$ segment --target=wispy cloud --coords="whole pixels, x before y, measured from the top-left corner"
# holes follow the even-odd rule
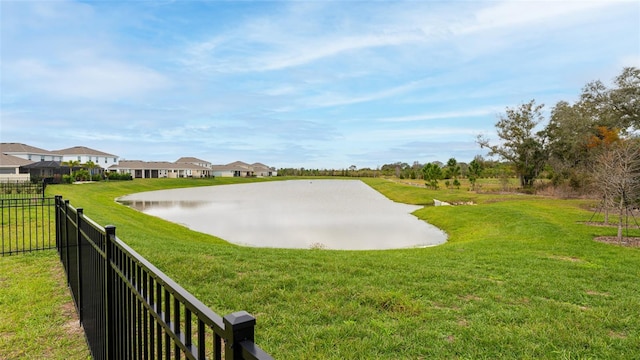
[[[438,112],[406,116],[399,116],[383,118],[378,119],[379,122],[407,122],[422,121],[437,120],[461,118],[465,118],[483,116],[498,114],[505,107],[492,106],[490,107],[485,107],[474,109],[469,109],[461,111],[451,111],[436,113]]]
[[[640,9],[635,1],[539,1],[259,2],[123,2],[31,1],[2,3],[0,69],[2,141],[19,141],[48,149],[87,145],[128,158],[166,160],[194,154],[218,162],[240,160],[265,162],[275,166],[337,167],[355,164],[359,167],[397,161],[440,160],[453,154],[471,161],[476,134],[495,135],[494,122],[503,109],[534,98],[550,107],[559,100],[571,100],[586,82],[597,79],[609,81],[625,66],[640,66]]]

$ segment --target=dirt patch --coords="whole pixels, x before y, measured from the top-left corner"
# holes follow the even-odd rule
[[[582,262],[583,260],[579,258],[575,257],[563,256],[549,256],[549,258],[557,260],[572,262]]]
[[[622,237],[621,241],[615,236],[601,236],[594,239],[596,241],[613,245],[616,245],[628,247],[640,248],[640,237]]]
[[[610,330],[609,333],[609,337],[616,339],[626,339],[627,337],[628,336],[624,333],[620,332],[616,332],[612,330]]]
[[[462,296],[460,297],[464,300],[469,301],[478,301],[482,300],[482,298],[472,294],[467,294],[469,295]]]
[[[602,227],[618,227],[618,223],[591,222],[582,222],[582,224],[591,226]],[[627,228],[634,229],[640,228],[640,225],[628,224],[629,225],[625,224],[624,223],[623,228]]]

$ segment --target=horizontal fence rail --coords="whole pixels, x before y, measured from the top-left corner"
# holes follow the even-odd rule
[[[56,196],[56,222],[57,248],[67,275],[67,279],[94,359],[223,359],[249,359],[260,360],[273,358],[254,343],[255,318],[243,311],[220,317],[170,278],[116,237],[114,226],[102,227],[85,216],[81,208],[75,209],[65,200]]]
[[[42,250],[55,248],[55,227],[54,223],[55,213],[55,198],[34,197],[32,198],[16,198],[8,199],[0,198],[0,252],[2,256],[34,251],[35,250]]]

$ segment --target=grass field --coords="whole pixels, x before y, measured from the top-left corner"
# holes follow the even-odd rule
[[[532,196],[475,194],[464,190],[433,190],[376,179],[363,180],[393,200],[416,204],[431,204],[433,198],[445,201],[472,201],[478,205],[443,207],[427,206],[414,214],[445,230],[450,235],[447,244],[431,248],[378,251],[340,251],[243,248],[137,212],[114,202],[114,198],[128,193],[165,188],[219,184],[260,180],[217,179],[211,180],[155,179],[93,184],[49,186],[49,195],[60,194],[98,223],[116,225],[118,236],[221,315],[244,309],[258,318],[256,342],[277,359],[361,359],[382,358],[405,359],[436,358],[632,358],[640,355],[640,286],[640,250],[603,244],[593,241],[594,236],[615,234],[615,229],[582,225],[593,215],[586,200],[559,200]],[[637,229],[629,233],[640,237]]]
[[[0,359],[90,359],[89,354],[70,294],[67,289],[64,272],[55,250],[48,250],[0,258]]]

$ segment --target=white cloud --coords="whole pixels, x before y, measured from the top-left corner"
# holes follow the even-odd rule
[[[473,117],[485,116],[499,113],[503,107],[492,106],[490,107],[485,107],[473,109],[469,109],[460,111],[452,111],[432,113],[404,116],[399,116],[383,118],[378,119],[379,122],[405,122],[422,121],[446,119]]]
[[[535,25],[546,22],[555,21],[560,17],[563,24],[567,24],[573,19],[579,19],[584,22],[586,12],[597,14],[600,8],[615,5],[616,1],[561,1],[555,0],[543,1],[540,0],[536,1],[517,1],[489,2],[490,6],[479,10],[475,15],[475,20],[453,29],[456,33],[465,34],[494,29],[512,27],[512,28]]]

